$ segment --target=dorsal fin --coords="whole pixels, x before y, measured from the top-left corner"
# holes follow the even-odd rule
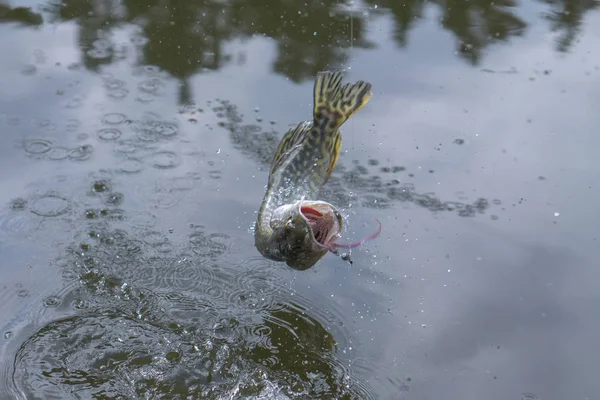
[[[296,146],[303,141],[310,129],[311,123],[309,122],[301,122],[295,127],[288,130],[279,144],[270,170],[270,174],[282,165],[283,161],[286,159],[288,154],[295,149]]]

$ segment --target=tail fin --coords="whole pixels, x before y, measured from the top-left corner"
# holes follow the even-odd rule
[[[351,116],[366,104],[371,99],[371,84],[367,82],[360,80],[353,84],[349,84],[341,85],[343,75],[342,71],[322,71],[317,74],[314,87],[314,115],[315,125],[328,124],[330,128],[336,130]]]

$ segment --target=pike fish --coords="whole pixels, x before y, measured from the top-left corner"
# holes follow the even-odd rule
[[[342,229],[342,215],[332,204],[318,199],[321,188],[328,180],[339,158],[342,137],[339,129],[348,119],[365,105],[371,97],[371,83],[360,80],[353,84],[342,84],[343,71],[320,71],[315,78],[314,97],[313,120],[300,123],[286,132],[279,145],[270,169],[267,187],[259,212],[255,228],[255,246],[264,257],[272,260],[285,262],[292,269],[305,270],[311,267],[329,251],[337,254],[337,249],[356,247],[378,235],[382,227],[374,234],[356,243],[344,244],[336,242]]]

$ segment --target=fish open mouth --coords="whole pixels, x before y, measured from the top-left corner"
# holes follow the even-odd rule
[[[320,245],[326,247],[336,239],[338,238],[341,231],[341,216],[329,203],[317,201],[303,201],[300,206],[300,211],[304,218],[309,222],[315,241]]]

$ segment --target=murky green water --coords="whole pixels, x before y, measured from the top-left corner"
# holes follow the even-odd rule
[[[600,77],[600,17],[597,1],[321,1],[27,1],[0,3],[0,137],[0,399],[523,399],[591,399],[599,397],[597,339],[600,333],[597,255],[599,247],[597,205],[600,200],[597,132]],[[349,67],[348,80],[366,79],[373,84],[374,99],[344,126],[343,155],[322,196],[346,213],[344,241],[356,240],[374,231],[373,217],[384,222],[381,237],[352,252],[352,264],[330,254],[304,273],[263,259],[254,248],[252,231],[274,149],[287,127],[310,117],[313,77],[321,69]]]

